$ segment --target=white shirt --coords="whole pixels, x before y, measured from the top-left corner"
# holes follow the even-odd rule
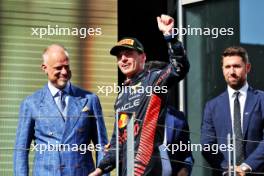
[[[247,81],[246,84],[240,89],[238,90],[232,89],[229,85],[227,89],[229,97],[230,107],[231,116],[232,126],[232,130],[234,126],[234,103],[235,97],[234,93],[238,91],[240,92],[239,97],[238,96],[240,105],[241,122],[241,128],[243,133],[243,122],[244,112],[245,104],[247,96],[247,92],[248,88],[249,87]]]

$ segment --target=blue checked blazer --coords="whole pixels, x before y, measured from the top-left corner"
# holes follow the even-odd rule
[[[95,144],[94,150],[98,151],[96,156],[97,164],[103,156],[103,148],[106,143],[107,145],[107,134],[105,126],[100,103],[98,97],[92,93],[71,85],[69,96],[67,116],[65,121],[58,108],[47,85],[37,91],[32,95],[26,98],[21,104],[19,115],[19,120],[16,137],[14,155],[14,176],[28,176],[29,172],[28,155],[30,151],[29,148],[34,149],[35,155],[33,165],[33,176],[86,176],[95,169],[91,151],[93,148],[87,148],[91,141]],[[34,139],[34,143],[30,144]],[[62,144],[68,144],[63,146]]]

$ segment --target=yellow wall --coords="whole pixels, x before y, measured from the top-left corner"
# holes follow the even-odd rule
[[[17,125],[19,105],[23,98],[24,98],[43,86],[47,81],[47,77],[40,71],[41,58],[41,54],[44,48],[52,43],[59,43],[64,45],[69,51],[71,62],[71,68],[73,72],[72,82],[95,93],[98,92],[97,86],[102,85],[112,85],[117,82],[117,69],[115,63],[115,59],[109,55],[109,48],[116,42],[117,36],[117,1],[113,0],[86,0],[73,1],[65,0],[50,1],[38,0],[2,0],[0,3],[0,98],[0,176],[9,176],[13,175],[12,167],[13,163],[13,148],[15,137],[15,133]],[[84,38],[72,35],[53,35],[40,37],[32,34],[32,28],[38,27],[45,28],[49,25],[53,27],[82,28],[96,27],[101,28],[102,35],[94,36],[88,36]],[[114,100],[116,95],[105,96],[104,94],[99,94],[104,114],[109,136],[112,132],[114,118],[113,107]]]

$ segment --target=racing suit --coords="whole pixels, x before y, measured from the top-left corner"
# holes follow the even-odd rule
[[[177,83],[184,78],[189,70],[189,63],[185,54],[182,44],[175,39],[169,37],[165,38],[168,44],[169,62],[165,68],[161,69],[154,68],[145,70],[137,74],[123,85],[123,90],[128,90],[124,88],[130,87],[132,91],[121,91],[116,99],[115,110],[119,112],[135,112],[134,129],[134,145],[135,149],[134,157],[135,161],[134,166],[134,172],[136,176],[160,176],[164,174],[164,168],[161,160],[162,156],[160,147],[163,143],[165,118],[167,109],[167,96],[168,90],[172,85]],[[126,131],[124,125],[118,126],[119,134],[119,175],[125,176],[127,172],[126,159]],[[109,151],[107,151],[103,159],[98,166],[104,173],[108,172],[115,168],[116,160],[115,150],[116,138],[115,127],[110,144],[111,146]]]

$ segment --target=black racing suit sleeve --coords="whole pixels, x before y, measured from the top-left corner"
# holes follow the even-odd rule
[[[167,41],[169,58],[170,63],[161,71],[155,84],[157,86],[167,86],[167,88],[169,88],[180,81],[185,77],[188,72],[190,67],[189,62],[187,58],[186,53],[182,44],[182,43],[175,38],[172,38],[172,36],[165,36],[165,40]]]
[[[162,86],[165,85],[169,87],[183,79],[188,72],[190,67],[189,64],[185,51],[181,42],[179,42],[176,38],[168,37],[168,36],[164,38],[167,42],[168,47],[168,51],[170,63],[166,68],[161,71],[157,81],[154,83],[158,86]],[[115,122],[114,129],[110,143],[110,150],[106,151],[104,157],[100,162],[98,166],[103,172],[103,173],[107,173],[111,171],[115,168],[116,164],[116,152],[115,154],[116,148],[116,124]],[[123,153],[121,151],[119,154],[119,158],[122,158],[121,154]],[[122,148],[121,144],[119,145],[119,152]]]
[[[100,162],[98,166],[98,168],[100,168],[103,172],[104,173],[108,173],[113,170],[116,166],[116,123],[115,121],[114,128],[110,143],[110,147],[108,151],[104,153],[106,154],[104,155],[103,159]],[[121,148],[120,144],[119,146],[119,150]]]

